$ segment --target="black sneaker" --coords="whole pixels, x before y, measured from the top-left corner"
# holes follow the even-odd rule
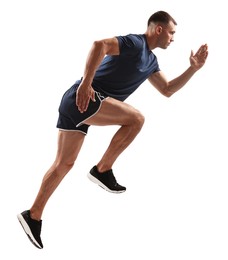
[[[25,232],[30,240],[37,248],[42,249],[43,247],[43,245],[40,236],[41,230],[42,220],[38,221],[31,218],[30,215],[30,211],[28,210],[25,211],[17,215],[17,217]]]
[[[126,188],[118,184],[113,174],[112,170],[109,170],[105,172],[101,173],[99,173],[96,166],[94,166],[90,171],[87,176],[93,182],[97,184],[101,187],[107,191],[114,193],[121,193],[126,191]]]

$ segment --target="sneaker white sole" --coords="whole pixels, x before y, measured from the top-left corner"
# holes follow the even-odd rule
[[[33,244],[37,247],[41,249],[42,249],[42,248],[36,240],[33,235],[30,228],[27,223],[24,219],[22,215],[20,214],[18,214],[17,217],[25,232]]]
[[[112,193],[121,193],[125,192],[125,190],[115,191],[116,190],[111,190],[96,178],[92,175],[89,173],[88,172],[87,176],[92,182],[98,185],[105,190]]]

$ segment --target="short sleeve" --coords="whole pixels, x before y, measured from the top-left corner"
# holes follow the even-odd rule
[[[116,37],[119,43],[120,54],[133,55],[139,52],[142,48],[143,42],[141,38],[136,35],[129,35],[131,34],[124,36],[118,36]]]

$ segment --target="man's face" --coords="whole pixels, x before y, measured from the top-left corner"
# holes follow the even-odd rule
[[[160,31],[159,37],[158,44],[160,48],[165,49],[174,41],[175,28],[175,24],[174,26],[173,22],[169,22],[169,24],[167,25],[160,25],[161,29],[160,27],[161,33]]]

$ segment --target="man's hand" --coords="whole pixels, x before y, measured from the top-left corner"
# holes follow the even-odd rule
[[[205,44],[201,46],[196,53],[195,55],[193,52],[194,51],[191,51],[190,60],[191,67],[197,71],[198,70],[204,65],[208,55],[208,48],[207,44]]]
[[[82,84],[78,87],[76,95],[76,106],[78,106],[78,110],[82,113],[86,111],[88,107],[90,100],[90,99],[95,102],[95,92],[93,88],[91,86],[87,86],[82,83],[80,83]]]

